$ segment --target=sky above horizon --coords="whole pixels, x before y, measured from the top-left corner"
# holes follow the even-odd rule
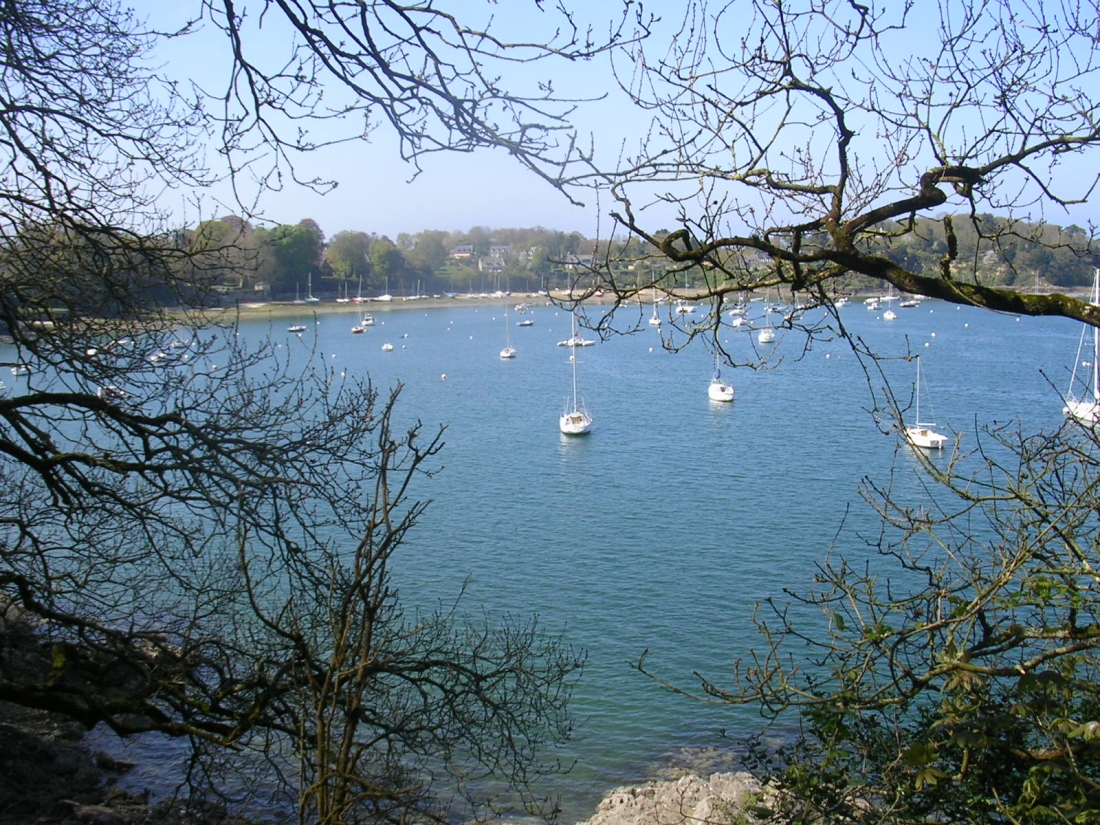
[[[542,227],[594,237],[612,234],[611,220],[593,192],[584,193],[585,206],[578,206],[500,149],[483,148],[472,153],[442,152],[421,158],[422,171],[401,160],[396,139],[386,124],[380,124],[366,142],[346,143],[317,150],[299,161],[299,177],[333,179],[337,185],[325,195],[291,184],[282,192],[266,192],[261,203],[263,216],[274,223],[294,224],[306,218],[316,221],[328,237],[345,230],[363,231],[393,238],[426,230],[467,231],[476,226],[492,228]],[[533,66],[511,65],[502,83],[529,87],[547,75],[564,96],[590,99],[579,103],[574,119],[585,142],[593,136],[606,151],[614,152],[631,133],[631,128],[644,128],[649,118],[634,109],[616,87],[606,56],[582,63],[546,62]],[[157,54],[167,73],[196,81],[209,89],[224,88],[229,65],[227,40],[207,24],[206,31],[160,45]],[[534,0],[511,0],[508,8],[482,0],[463,8],[467,25],[478,26],[493,17],[492,31],[520,41],[545,42],[561,19],[539,9]],[[165,205],[189,224],[235,212],[229,188],[218,188],[202,194],[197,206],[191,192],[171,192]],[[178,2],[162,5],[154,0],[135,0],[136,14],[157,28],[172,29],[196,11],[197,2]],[[586,19],[605,28],[622,6],[621,0],[587,0],[584,10]],[[645,6],[672,10],[668,23],[678,23],[683,10],[670,0],[658,0]],[[276,43],[277,21],[266,20],[263,35]]]
[[[298,161],[298,177],[332,179],[338,185],[325,195],[289,182],[283,191],[265,193],[260,205],[263,218],[271,223],[294,224],[310,218],[330,237],[346,229],[390,237],[430,230],[466,232],[476,226],[490,229],[538,227],[605,239],[617,229],[609,214],[617,206],[607,194],[573,191],[585,204],[580,207],[501,149],[485,148],[470,153],[442,152],[422,157],[420,175],[414,166],[401,160],[396,137],[388,125],[381,122],[368,139],[319,149]],[[487,75],[500,75],[502,85],[531,93],[539,82],[551,81],[558,95],[578,101],[571,119],[584,146],[591,140],[606,166],[614,166],[624,151],[634,149],[650,128],[652,114],[635,105],[617,84],[608,55],[585,61],[550,60],[538,63],[488,67]],[[555,0],[433,0],[434,7],[453,8],[467,26],[489,29],[505,41],[546,43],[562,19],[555,13]],[[231,57],[226,36],[206,22],[204,31],[160,44],[155,58],[167,74],[190,80],[213,92],[225,88]],[[164,195],[164,205],[183,224],[240,213],[227,186],[198,193],[175,190]],[[291,33],[278,11],[268,11],[262,20],[250,18],[246,45],[282,69]],[[644,9],[661,17],[645,46],[650,61],[676,55],[668,48],[684,22],[685,4],[676,0],[646,0]],[[131,0],[139,18],[147,18],[154,29],[173,30],[201,7],[200,0]],[[594,31],[595,41],[621,13],[624,0],[566,1]],[[676,208],[660,202],[659,190],[642,191],[649,199],[642,223],[652,231],[678,227]],[[912,53],[939,45],[936,30],[912,24],[895,34]],[[1046,220],[1063,225],[1087,223],[1095,209],[1089,202],[1057,212],[1048,201]],[[890,166],[895,159],[872,156],[881,148],[872,137],[883,126],[872,118],[865,124],[864,157],[852,156],[859,162]],[[1059,160],[1064,172],[1087,182],[1096,178],[1084,153]],[[903,187],[931,165],[927,157],[913,157],[897,171]],[[742,35],[737,6],[721,4],[738,36]],[[944,211],[966,210],[966,204],[955,200]],[[258,6],[239,0],[237,9],[254,10]],[[700,81],[719,83],[722,72]],[[620,55],[618,69],[630,68]],[[312,124],[320,137],[325,127]],[[860,112],[853,112],[852,122],[860,121]]]

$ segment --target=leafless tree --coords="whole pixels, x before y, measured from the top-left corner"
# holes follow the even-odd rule
[[[0,12],[0,323],[11,342],[5,364],[26,372],[17,389],[0,396],[0,598],[0,700],[62,713],[91,726],[102,722],[122,735],[155,730],[190,740],[203,758],[237,749],[266,756],[283,769],[300,759],[302,820],[336,822],[443,816],[451,799],[470,800],[502,787],[518,791],[543,771],[535,752],[568,732],[569,683],[582,658],[520,619],[500,627],[468,628],[452,613],[405,619],[388,583],[388,564],[424,505],[408,499],[413,482],[429,477],[442,436],[395,424],[396,391],[379,402],[374,386],[343,380],[304,344],[241,343],[232,313],[210,314],[214,282],[249,258],[234,232],[196,245],[160,211],[166,190],[204,187],[221,175],[206,166],[206,148],[219,145],[231,161],[230,176],[258,169],[255,152],[270,148],[278,173],[293,150],[312,148],[295,125],[321,117],[319,72],[328,72],[360,11],[362,61],[342,52],[344,79],[365,95],[369,75],[380,79],[371,102],[410,143],[409,157],[452,141],[459,150],[494,141],[532,149],[547,132],[519,123],[490,135],[488,108],[513,99],[483,74],[482,58],[509,50],[482,31],[438,28],[450,18],[419,5],[376,4],[410,27],[398,34],[368,14],[370,5],[342,6],[262,5],[293,24],[313,57],[271,69],[252,62],[241,36],[246,5],[199,6],[229,33],[237,71],[217,113],[203,91],[172,81],[157,63],[156,48],[166,34],[146,29],[113,0],[18,0]],[[438,52],[452,47],[470,59],[463,69]],[[367,98],[326,114],[362,113]]]
[[[727,1],[688,3],[682,24],[671,39],[652,38],[615,53],[620,88],[653,119],[636,143],[626,144],[618,164],[592,162],[585,173],[576,168],[572,183],[609,188],[616,201],[616,225],[650,244],[653,275],[642,280],[607,261],[594,288],[613,289],[624,302],[655,287],[675,295],[682,270],[697,271],[700,289],[688,292],[722,303],[747,290],[779,289],[800,304],[828,304],[859,275],[872,285],[1018,314],[1064,316],[1100,325],[1100,309],[1060,294],[1034,294],[988,285],[989,260],[1010,266],[1006,244],[1044,244],[1043,224],[1048,218],[1075,224],[1073,209],[1090,203],[1097,181],[1093,154],[1100,137],[1097,124],[1098,12],[1094,5],[1066,1],[1022,5],[1006,0],[959,0],[924,8],[912,3],[859,3],[843,0],[789,2]],[[947,246],[934,269],[909,268],[889,255],[891,244],[939,219]],[[954,226],[964,220],[981,238],[969,258],[960,257]],[[1077,234],[1073,249],[1087,260],[1094,259],[1094,228]],[[676,210],[675,226],[647,217],[653,205]],[[982,214],[1004,218],[994,231]]]

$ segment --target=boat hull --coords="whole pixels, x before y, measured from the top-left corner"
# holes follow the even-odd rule
[[[720,381],[713,381],[708,388],[708,396],[712,401],[723,402],[732,402],[734,399],[734,391],[733,387]]]
[[[915,426],[905,429],[905,435],[906,439],[912,446],[930,449],[943,449],[947,440],[947,436],[937,433],[928,427]]]
[[[562,434],[573,436],[585,435],[591,432],[592,426],[592,418],[582,411],[576,410],[563,414],[560,418],[559,427]]]
[[[1093,425],[1100,423],[1100,402],[1085,400],[1079,401],[1069,401],[1063,409],[1063,414],[1084,424]]]

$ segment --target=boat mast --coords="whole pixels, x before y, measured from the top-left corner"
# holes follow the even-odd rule
[[[577,372],[576,368],[577,354],[577,345],[570,347],[571,351],[573,394],[573,411],[576,412],[578,408]],[[576,335],[575,312],[571,314],[571,339],[575,339]]]
[[[918,355],[917,360],[918,368],[916,382],[916,399],[915,424],[918,428],[921,424],[920,419],[920,390],[921,364],[920,355]]]
[[[1093,374],[1092,391],[1094,404],[1100,403],[1100,329],[1093,325],[1093,347],[1092,360]],[[1094,279],[1094,287],[1092,297],[1092,304],[1100,306],[1100,268],[1097,268]]]

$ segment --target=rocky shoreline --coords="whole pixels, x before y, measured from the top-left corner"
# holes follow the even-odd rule
[[[257,825],[254,817],[234,817],[216,805],[188,806],[177,800],[150,801],[148,793],[126,793],[115,785],[132,766],[85,747],[81,726],[50,714],[0,702],[0,825],[198,825]],[[705,778],[692,773],[677,779],[616,788],[604,797],[593,816],[578,825],[684,825],[691,823],[757,822],[758,805],[766,793],[758,781],[748,773],[715,773]]]
[[[747,773],[714,773],[708,779],[692,774],[670,781],[656,781],[634,786],[621,787],[607,794],[599,804],[596,813],[581,825],[698,825],[705,822],[714,825],[737,822],[746,825],[760,821],[769,813],[758,805],[766,796],[766,791],[756,778]]]

